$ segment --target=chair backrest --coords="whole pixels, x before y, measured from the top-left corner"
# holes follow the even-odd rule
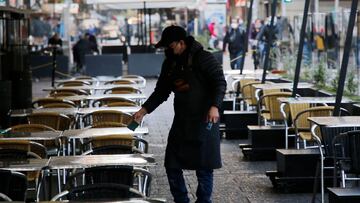
[[[72,188],[68,192],[68,193],[64,195],[66,196],[67,200],[74,200],[103,201],[107,201],[114,200],[112,201],[120,200],[125,198],[138,197],[143,198],[144,196],[139,192],[126,185],[110,183],[99,183],[97,184],[92,184],[80,186]],[[57,196],[53,198],[52,197],[51,201],[55,201],[62,196]]]
[[[291,97],[292,93],[290,92],[273,92],[275,93],[270,93],[262,96],[260,99],[261,103],[267,104],[268,106],[264,107],[268,110],[269,110],[271,120],[276,121],[281,121],[284,119],[282,113],[281,115],[280,107],[281,103],[279,102],[278,98],[283,97]],[[288,115],[289,110],[286,107],[285,112]],[[266,101],[267,99],[267,103]]]
[[[255,94],[256,88],[252,86],[255,84],[261,84],[261,82],[257,81],[253,81],[255,82],[249,82],[244,85],[241,86],[241,90],[244,100],[245,98],[250,106],[255,106],[257,103]]]
[[[137,83],[141,83],[145,85],[146,83],[146,79],[144,77],[137,75],[127,75],[119,77],[122,79],[126,79],[135,80]]]
[[[63,94],[70,93],[77,95],[90,95],[90,92],[86,90],[79,89],[73,88],[75,89],[55,89],[51,91],[49,95],[53,97],[59,95]],[[72,96],[74,95],[69,95]],[[67,94],[66,96],[68,96]]]
[[[92,107],[103,106],[109,106],[110,104],[117,103],[116,107],[117,106],[135,106],[137,105],[136,102],[133,101],[125,98],[113,97],[104,97],[106,98],[102,98],[95,100],[94,101],[92,105],[94,106]]]
[[[1,182],[0,187],[0,193],[4,194],[14,201],[18,201],[25,202],[25,198],[27,187],[27,177],[23,174],[18,172],[14,172],[6,170],[0,170],[0,178]]]
[[[106,145],[98,147],[93,147],[86,155],[94,155],[111,154],[142,154],[143,152],[132,146],[126,145]]]
[[[73,108],[75,107],[71,104],[65,103],[54,103],[50,104],[46,104],[41,107],[43,108]]]
[[[62,130],[60,131],[66,130],[70,128],[71,120],[68,116],[54,112],[40,112],[36,113],[32,113],[32,114],[28,116],[28,122],[31,124],[41,124],[46,125],[56,130]]]
[[[281,90],[277,89],[267,89],[262,91],[263,95],[268,95],[266,94],[281,92]],[[270,102],[268,97],[267,96],[264,100],[264,106],[267,111],[270,105]]]
[[[130,79],[120,79],[116,80],[110,81],[104,83],[105,85],[108,84],[136,84],[136,82]]]
[[[95,124],[94,124],[90,127],[93,128],[104,128],[119,127],[126,127],[127,125],[127,124],[116,122],[103,122]]]
[[[50,131],[56,131],[56,130],[48,126],[40,124],[20,124],[11,127],[5,130],[7,132],[33,132]]]
[[[99,167],[85,168],[85,178],[86,184],[107,183],[114,183],[126,185],[132,187],[133,187],[134,179],[134,168],[131,166],[103,166]]]
[[[334,107],[330,106],[319,106],[317,107],[312,107],[305,109],[301,111],[296,114],[293,122],[294,124],[295,130],[299,131],[304,130],[309,131],[310,133],[311,123],[308,119],[308,117],[316,117],[331,116],[334,109]],[[298,109],[300,106],[300,108],[304,106],[298,105]]]
[[[57,86],[60,87],[70,87],[75,86],[73,87],[80,86],[85,86],[90,85],[93,83],[89,81],[79,80],[70,80],[72,81],[67,81],[59,83]]]
[[[71,92],[51,92],[49,95],[49,97],[55,97],[53,98],[60,97],[75,96],[78,94]]]
[[[135,146],[135,140],[133,136],[131,135],[126,134],[124,135],[111,135],[96,137],[91,139],[90,142],[93,148],[99,147],[111,145],[118,145],[131,146],[131,147]]]
[[[72,107],[76,107],[76,104],[74,102],[66,100],[55,98],[40,98],[33,102],[33,104],[32,104],[34,108],[37,108],[45,106],[43,105],[54,104],[67,104],[67,105]]]
[[[33,153],[39,157],[36,158],[46,158],[47,156],[47,152],[46,147],[45,147],[41,144],[36,142],[23,140],[4,140],[0,141],[0,149],[4,149],[5,151],[3,152],[7,152],[6,151],[5,149],[16,150],[20,150],[25,152],[29,152]]]
[[[141,90],[138,89],[133,87],[116,87],[114,88],[105,90],[105,94],[111,93],[112,94],[140,94],[142,93]]]
[[[74,78],[77,80],[92,80],[94,79],[90,76],[84,76],[86,75],[82,76],[78,76]]]
[[[294,122],[295,118],[298,113],[311,107],[311,104],[309,103],[296,103],[294,104],[290,104],[288,105],[289,107],[291,119],[291,120],[294,125]],[[308,121],[307,120],[305,115],[304,118],[305,119],[298,119],[299,125],[306,125]]]
[[[127,125],[132,121],[132,117],[131,115],[120,111],[110,110],[99,110],[86,115],[85,115],[83,119],[85,126],[92,125],[98,125],[105,122],[115,122]]]

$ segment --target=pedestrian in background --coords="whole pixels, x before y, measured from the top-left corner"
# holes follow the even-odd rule
[[[226,33],[223,42],[223,52],[227,53],[226,52],[226,45],[229,52],[230,58],[230,63],[231,69],[241,69],[242,67],[242,57],[244,57],[245,45],[245,33],[238,21],[237,19],[232,19],[231,23],[230,28]]]

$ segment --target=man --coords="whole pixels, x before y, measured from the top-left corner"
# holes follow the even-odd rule
[[[224,53],[226,50],[226,46],[228,43],[228,49],[230,56],[230,65],[232,69],[241,69],[242,67],[241,63],[243,62],[242,58],[244,54],[245,46],[244,48],[245,41],[245,37],[244,30],[239,25],[237,20],[233,18],[231,25],[230,24],[231,27],[229,31],[227,31],[223,41],[223,49]]]
[[[92,49],[91,44],[88,39],[87,34],[80,36],[80,38],[73,47],[73,52],[74,60],[76,64],[76,72],[84,72],[85,60],[85,55],[90,54],[92,53]]]
[[[182,28],[178,26],[170,26],[164,29],[161,38],[156,47],[164,47],[166,57],[163,63],[161,73],[154,91],[138,112],[134,114],[134,119],[139,123],[145,114],[150,113],[158,107],[162,102],[166,101],[172,91],[175,95],[174,104],[175,115],[171,129],[169,133],[168,142],[165,155],[165,166],[170,187],[170,189],[176,203],[188,203],[189,201],[182,171],[183,169],[196,170],[198,182],[198,186],[196,194],[197,198],[197,203],[210,203],[213,183],[213,169],[221,168],[219,125],[218,127],[219,113],[219,109],[223,99],[226,88],[226,84],[221,66],[211,53],[204,51],[200,43],[194,40],[193,36],[187,36],[186,31]]]
[[[58,33],[55,33],[48,41],[48,45],[51,46],[57,46],[62,47],[62,39],[60,38]]]

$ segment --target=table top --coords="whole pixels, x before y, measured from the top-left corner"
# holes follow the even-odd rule
[[[103,98],[117,98],[134,99],[145,99],[147,95],[143,94],[95,94],[93,95],[81,95],[73,96],[59,97],[55,97],[61,99],[73,101],[88,100],[95,100]]]
[[[57,139],[61,136],[63,132],[61,131],[45,131],[41,132],[12,132],[14,133],[9,132],[2,134],[0,134],[0,141],[3,140],[35,140],[33,141],[40,140],[53,140]]]
[[[136,112],[140,110],[142,108],[139,106],[125,106],[123,107],[96,107],[84,108],[80,108],[78,112],[80,114],[86,114],[93,113],[95,111],[105,110],[109,110],[120,111],[125,113],[129,113],[131,114]]]
[[[55,156],[51,157],[48,166],[51,169],[64,169],[85,168],[101,166],[117,165],[144,166],[152,166],[156,164],[152,154],[124,154],[116,155],[96,155],[74,156]]]
[[[314,104],[321,103],[334,103],[336,102],[336,98],[334,97],[295,97],[297,98],[291,97],[283,97],[277,99],[282,103],[294,104],[301,103],[310,103]],[[342,99],[342,103],[350,103],[351,101],[351,100],[344,98]]]
[[[97,128],[81,129],[65,130],[62,135],[63,136],[68,138],[69,139],[76,139],[87,138],[103,136],[109,135],[120,134],[128,134],[132,135],[141,134],[148,134],[149,131],[147,127],[137,127],[134,132],[126,127],[118,127],[116,128]]]
[[[254,84],[253,87],[255,87],[257,89],[292,89],[293,87],[293,83],[273,83],[269,84]],[[309,88],[313,87],[313,84],[307,83],[299,83],[298,86],[299,89]]]
[[[114,85],[110,84],[108,85],[96,85],[82,86],[78,86],[72,87],[74,86],[68,87],[54,87],[44,88],[43,91],[61,90],[72,89],[77,88],[75,89],[90,90],[102,90],[111,89],[117,87],[127,87],[140,88],[144,88],[144,85],[142,84],[120,84]]]
[[[309,117],[308,120],[309,120],[320,126],[335,127],[356,127],[360,126],[360,116],[342,116],[338,117],[332,116],[328,116],[330,117]]]
[[[11,110],[10,115],[10,117],[25,117],[33,113],[42,112],[52,112],[64,114],[69,116],[75,116],[78,112],[78,108],[47,108],[33,109],[30,108],[26,109],[17,109]]]
[[[28,159],[26,160],[14,160],[4,161],[0,161],[0,169],[15,171],[37,171],[41,170],[47,166],[49,161],[49,159]]]

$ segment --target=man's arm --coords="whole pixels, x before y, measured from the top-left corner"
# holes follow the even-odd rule
[[[162,66],[162,68],[160,76],[158,80],[155,88],[152,94],[142,106],[142,107],[139,111],[134,114],[134,120],[140,123],[143,118],[146,114],[150,113],[156,109],[160,104],[167,100],[171,92],[171,90],[169,82],[166,76],[165,70],[166,68],[165,61]]]
[[[207,77],[210,84],[211,92],[212,92],[211,97],[211,107],[210,107],[207,119],[212,122],[216,123],[218,121],[219,115],[219,110],[221,107],[225,93],[226,89],[226,82],[221,65],[217,60],[211,53],[207,52],[206,52],[201,53],[199,64],[201,69],[204,73],[204,75]]]
[[[154,91],[144,104],[141,106],[147,110],[147,113],[151,113],[154,110],[162,103],[167,100],[171,92],[171,87],[168,79],[165,72],[168,72],[164,69],[166,69],[165,65],[166,63],[164,62],[163,64],[161,73],[156,85]]]

